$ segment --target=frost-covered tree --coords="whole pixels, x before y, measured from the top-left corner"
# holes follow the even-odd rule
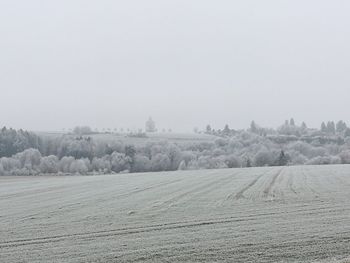
[[[0,131],[0,152],[13,155],[6,157],[0,158],[1,170],[1,175],[36,175],[42,173],[54,173],[59,172],[70,174],[106,173],[127,171],[134,172],[163,171],[183,169],[204,169],[246,167],[255,166],[317,164],[350,163],[348,155],[350,148],[350,130],[343,121],[339,121],[336,126],[333,121],[322,125],[324,133],[313,129],[308,129],[304,123],[299,127],[291,119],[276,130],[258,127],[253,121],[250,130],[234,131],[227,126],[221,131],[208,128],[215,137],[211,138],[179,141],[164,141],[150,140],[144,143],[136,144],[128,140],[128,144],[122,137],[92,137],[68,134],[60,136],[32,136],[21,130],[17,131],[5,128]],[[37,145],[38,147],[27,147],[31,145]],[[331,136],[337,131],[337,136]],[[27,148],[22,151],[16,152],[23,148]]]
[[[344,132],[347,128],[347,126],[345,122],[341,120],[337,122],[336,126],[336,130],[339,134],[340,133]]]
[[[74,173],[83,175],[88,173],[89,169],[89,167],[88,163],[89,163],[88,159],[78,159],[80,160],[75,160],[71,163],[70,168],[70,173]]]
[[[151,170],[151,162],[149,158],[143,155],[139,154],[135,155],[132,168],[132,172],[147,172]]]
[[[70,173],[71,171],[71,167],[75,160],[74,157],[68,157],[66,156],[62,158],[59,162],[59,170],[64,173]]]
[[[182,151],[181,154],[181,160],[185,162],[186,166],[190,165],[189,164],[192,160],[196,160],[196,154],[194,152],[186,150],[187,151]]]
[[[166,171],[170,169],[171,162],[169,158],[166,154],[158,153],[160,154],[156,154],[153,158],[152,156],[151,163],[151,170],[154,171]]]
[[[124,149],[125,155],[129,157],[130,157],[131,161],[132,159],[135,155],[136,153],[136,149],[134,145],[126,145]]]
[[[108,156],[105,156],[101,158],[94,157],[91,163],[92,170],[97,172],[104,173],[110,173],[111,171],[111,164],[109,159]]]
[[[4,126],[0,131],[0,157],[10,157],[17,153],[22,152],[25,150],[30,148],[39,149],[41,145],[41,138],[37,135],[31,132],[20,130],[9,129]]]
[[[228,124],[226,124],[223,130],[223,134],[227,135],[230,134],[230,130],[231,131]]]
[[[240,158],[233,154],[231,154],[225,157],[225,162],[228,168],[237,168],[242,166],[242,164]]]
[[[244,167],[248,168],[252,167],[252,162],[250,157],[245,156],[244,158],[244,162],[242,162],[242,167]]]
[[[41,159],[41,153],[36,149],[28,149],[24,151],[15,155],[14,158],[18,159],[20,161],[21,165],[21,167],[26,169],[29,170],[34,170],[40,165]]]
[[[212,132],[212,129],[210,125],[208,124],[206,127],[206,133],[209,134]]]
[[[345,132],[344,133],[344,137],[350,137],[350,128],[346,128]]]
[[[155,123],[151,117],[150,116],[145,125],[145,131],[151,133],[156,132],[156,127]]]
[[[215,145],[220,146],[218,147],[223,147],[227,145],[228,144],[228,140],[223,138],[217,138],[215,141]]]
[[[75,137],[69,136],[65,136],[61,138],[60,137],[57,148],[56,153],[52,153],[52,152],[49,154],[54,154],[61,158],[65,156],[71,156],[75,158],[75,159],[86,158],[92,159],[93,157],[95,145],[91,137],[81,137],[83,136]]]
[[[262,149],[255,155],[254,160],[254,166],[270,166],[274,164],[275,158],[275,157],[272,152],[265,149]]]
[[[335,123],[333,121],[329,121],[327,124],[327,132],[331,134],[335,134],[336,129],[335,127]]]
[[[206,156],[200,156],[198,159],[198,163],[199,169],[214,169],[227,168],[227,165],[226,165],[224,156],[218,156],[214,157]]]
[[[187,166],[185,161],[183,159],[179,165],[178,170],[186,170]],[[1,174],[1,169],[0,172]]]
[[[307,126],[305,122],[302,122],[301,128],[303,131],[307,130]]]
[[[111,167],[112,171],[119,173],[119,172],[126,171],[130,171],[132,159],[130,157],[123,153],[113,152],[111,156],[110,157]]]
[[[336,164],[340,164],[341,162],[341,158],[337,156],[318,156],[313,158],[306,162],[308,163],[305,164],[312,165],[321,165]]]
[[[5,171],[10,172],[16,170],[21,169],[21,163],[18,159],[12,158],[4,157],[0,159],[1,163],[2,166]]]
[[[0,162],[0,176],[6,175],[5,174],[5,169],[4,169],[2,164]]]
[[[178,169],[179,166],[181,161],[182,161],[182,156],[180,148],[176,145],[172,144],[167,147],[166,151],[170,161],[170,168],[171,170],[175,170]]]
[[[40,165],[39,164],[40,172],[43,173],[58,173],[59,171],[59,161],[57,157],[52,155],[50,156],[49,156],[41,158]]]
[[[279,157],[277,161],[277,165],[279,166],[283,166],[287,165],[289,161],[289,157],[287,156],[283,150],[281,150]]]
[[[295,123],[294,118],[291,118],[290,120],[290,124],[291,126],[295,126]]]
[[[250,131],[253,133],[258,133],[258,127],[255,122],[256,121],[252,121],[250,125]]]
[[[191,160],[187,165],[187,169],[190,170],[196,170],[200,169],[199,164],[198,166],[198,161],[196,160]]]
[[[294,125],[290,124],[287,120],[285,124],[278,128],[278,133],[284,135],[291,135],[298,136],[298,138],[301,134],[302,130],[300,127],[296,126],[293,119],[291,119],[290,123],[294,123]]]
[[[350,164],[350,150],[346,150],[342,151],[339,155],[340,159],[341,157],[341,162],[344,164]]]

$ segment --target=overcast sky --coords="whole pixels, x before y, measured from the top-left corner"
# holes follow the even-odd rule
[[[297,123],[304,121],[310,126],[318,127],[322,120],[341,119],[350,122],[350,1],[325,0],[255,1],[158,0],[122,1],[110,0],[64,0],[56,1],[18,0],[20,1],[0,1],[0,125],[36,130],[58,130],[84,124],[99,128],[116,127],[143,128],[145,120],[151,115],[159,128],[171,128],[177,131],[190,131],[196,126],[203,128],[208,122],[215,128],[221,128],[226,122],[233,128],[246,128],[253,119],[262,126],[275,127],[283,123],[286,118],[294,117]]]

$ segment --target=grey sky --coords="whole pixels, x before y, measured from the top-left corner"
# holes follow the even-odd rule
[[[246,128],[252,119],[264,126],[274,127],[293,116],[297,122],[306,121],[309,126],[318,126],[321,121],[330,119],[350,121],[349,93],[350,89],[350,1],[295,0],[285,1],[207,1],[203,0],[113,1],[70,0],[50,1],[0,1],[0,125],[37,130],[55,130],[85,124],[95,127],[143,127],[146,120],[151,114],[159,126],[180,131],[192,130],[193,126],[204,127],[207,122],[218,128],[227,123],[234,128]]]

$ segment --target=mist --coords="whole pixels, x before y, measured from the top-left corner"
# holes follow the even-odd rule
[[[1,1],[0,6],[0,89],[1,93],[0,114],[0,125],[33,130],[59,130],[77,125],[89,125],[94,128],[143,128],[148,117],[152,116],[158,127],[171,128],[175,131],[192,131],[194,127],[204,128],[206,124],[221,128],[227,123],[233,128],[247,128],[253,119],[262,126],[273,127],[281,125],[285,119],[292,117],[299,123],[305,121],[309,127],[318,127],[323,120],[340,120],[349,121],[348,94],[350,80],[349,69],[350,19],[348,15],[350,3],[346,1],[219,1],[58,1],[28,1]]]

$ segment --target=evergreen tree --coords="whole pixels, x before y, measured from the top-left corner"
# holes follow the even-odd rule
[[[301,130],[306,130],[307,128],[307,126],[305,122],[302,122],[301,128],[303,129]]]
[[[329,121],[327,124],[327,132],[331,134],[335,134],[336,129],[335,128],[335,123],[333,121]]]
[[[286,166],[288,163],[288,158],[285,154],[283,150],[281,150],[278,160],[277,164],[279,165],[277,166]]]
[[[227,135],[230,133],[230,129],[227,123],[224,128],[223,133]]]
[[[253,133],[257,133],[258,131],[258,129],[256,124],[253,120],[250,125],[250,131]]]
[[[250,158],[247,158],[246,165],[246,167],[252,167]]]
[[[346,123],[341,120],[337,122],[336,127],[336,131],[339,133],[344,132],[347,128],[347,127]]]
[[[350,128],[346,128],[345,132],[344,133],[344,137],[350,137]]]
[[[290,124],[291,126],[295,126],[295,122],[293,118],[290,119]]]
[[[145,131],[148,132],[156,132],[156,127],[155,123],[151,117],[147,120],[147,121],[145,125]]]

